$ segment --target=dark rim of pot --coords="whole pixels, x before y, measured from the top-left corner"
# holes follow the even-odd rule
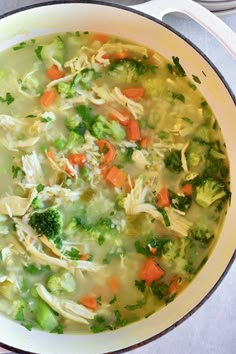
[[[118,8],[135,13],[147,18],[152,21],[157,23],[162,26],[166,28],[182,39],[200,54],[208,63],[216,73],[221,81],[222,81],[225,87],[232,99],[236,106],[236,98],[223,75],[219,71],[209,58],[193,43],[187,38],[176,30],[167,24],[149,15],[132,8],[123,5],[117,4],[112,3],[104,1],[98,1],[94,0],[90,1],[82,0],[53,0],[42,3],[34,4],[22,7],[8,12],[0,15],[0,20],[14,14],[27,10],[34,8],[53,5],[58,4],[71,4],[75,3],[90,4],[95,4],[113,7]],[[203,299],[192,309],[184,316],[173,324],[158,334],[153,336],[148,339],[138,343],[125,348],[104,354],[118,354],[127,352],[135,349],[145,345],[161,337],[178,326],[188,318],[205,303],[205,302],[213,293],[220,284],[228,272],[236,257],[236,249],[232,257],[221,276],[213,287]],[[19,349],[0,342],[0,346],[6,349],[17,353],[24,354],[36,354],[36,353],[25,351]]]

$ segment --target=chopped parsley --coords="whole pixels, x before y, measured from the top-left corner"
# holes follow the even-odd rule
[[[144,299],[139,299],[141,300],[137,300],[136,304],[130,305],[126,305],[125,308],[126,309],[131,311],[136,310],[141,308],[146,304],[146,300]]]
[[[22,42],[18,44],[18,45],[13,47],[13,50],[16,51],[22,49],[26,46],[27,43],[26,42]]]
[[[39,45],[41,46],[39,46],[35,49],[35,53],[38,58],[38,59],[42,60],[42,55],[41,54],[43,47],[44,46]]]
[[[197,83],[201,84],[201,82],[198,76],[194,75],[192,75],[193,80]]]
[[[0,102],[4,103],[8,103],[6,104],[9,105],[14,102],[15,98],[10,94],[12,93],[7,92],[5,98],[1,96],[0,97]]]
[[[49,265],[42,266],[39,268],[33,264],[31,264],[27,266],[24,266],[24,270],[28,273],[35,275],[38,275],[45,271],[49,271],[51,269]]]
[[[172,97],[173,99],[177,99],[184,103],[185,103],[185,99],[184,95],[180,93],[172,92]]]

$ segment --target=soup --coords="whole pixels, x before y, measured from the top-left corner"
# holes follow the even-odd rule
[[[0,199],[0,311],[30,330],[34,327],[53,333],[86,333],[113,330],[149,316],[172,301],[192,281],[207,259],[219,235],[226,212],[229,198],[229,163],[223,138],[213,112],[198,89],[202,81],[193,73],[191,80],[187,77],[180,58],[173,56],[171,63],[155,52],[135,43],[100,33],[76,32],[44,37],[20,43],[1,54],[0,87],[1,180]]]

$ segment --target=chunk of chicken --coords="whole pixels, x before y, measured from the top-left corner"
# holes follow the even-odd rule
[[[30,206],[33,200],[36,196],[38,192],[34,189],[31,194],[28,198],[24,198],[17,196],[9,196],[1,198],[0,199],[0,214],[12,216],[22,216],[26,213]]]

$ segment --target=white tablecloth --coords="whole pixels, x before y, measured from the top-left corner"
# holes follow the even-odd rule
[[[236,261],[234,263],[218,288],[202,307],[175,329],[159,339],[132,351],[133,354],[232,354],[236,354]],[[219,69],[236,95],[236,62],[216,40],[196,23],[182,16],[168,15],[163,20],[197,44]],[[0,0],[0,14],[14,9],[21,6],[42,2],[46,2],[46,0],[37,1],[31,0]],[[236,14],[221,17],[224,22],[236,32]],[[135,0],[109,0],[112,2],[119,2],[123,4],[135,3]],[[6,351],[0,349],[0,353],[5,353]],[[136,0],[138,3],[142,0]]]

